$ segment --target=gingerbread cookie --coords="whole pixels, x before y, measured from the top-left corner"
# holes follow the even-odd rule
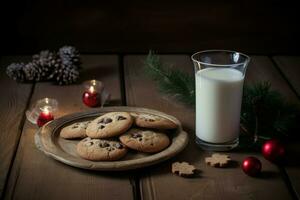
[[[228,165],[231,160],[229,156],[228,155],[215,153],[214,155],[213,153],[211,157],[209,157],[205,158],[205,163],[211,166],[216,167],[224,167],[228,166]]]
[[[170,141],[167,135],[156,131],[133,128],[134,129],[131,129],[127,132],[119,137],[120,141],[129,148],[139,151],[149,153],[153,153],[161,151],[167,147],[170,143]]]
[[[177,127],[177,125],[173,122],[165,118],[163,118],[159,116],[148,114],[138,114],[135,118],[135,124],[140,127],[158,129],[173,129]]]
[[[129,113],[125,112],[112,112],[103,115],[97,118],[90,123],[87,128],[86,131],[87,136],[91,137],[92,138],[107,138],[120,135],[130,128],[133,122],[133,120]]]
[[[86,129],[90,121],[85,121],[87,122],[78,122],[65,127],[61,130],[60,135],[62,138],[69,139],[83,138],[87,137],[86,134]]]
[[[124,156],[125,156],[127,152],[127,148],[121,143],[117,141],[98,139],[85,138],[77,144],[77,152],[79,156],[85,159],[95,161],[109,161],[118,160]]]
[[[172,173],[176,174],[183,177],[190,177],[194,175],[196,171],[196,168],[192,165],[188,164],[190,163],[184,162],[174,162],[176,163],[172,163]]]

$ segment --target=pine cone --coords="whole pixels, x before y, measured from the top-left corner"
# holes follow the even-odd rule
[[[25,74],[26,80],[32,81],[37,79],[40,80],[36,77],[39,77],[38,72],[39,74],[39,66],[37,65],[33,62],[30,62],[24,66],[23,70]]]
[[[55,65],[53,73],[48,77],[52,79],[56,82],[56,83],[60,85],[64,85],[71,84],[77,81],[79,77],[79,72],[76,66],[74,65],[65,65],[61,62],[62,63],[58,64]],[[59,59],[58,60],[59,62]]]
[[[75,47],[69,46],[64,46],[60,48],[58,52],[58,56],[60,57],[63,64],[66,65],[74,65],[79,66],[81,64],[80,59],[80,55],[78,51]]]
[[[79,72],[78,70],[81,64],[78,50],[74,47],[70,46],[65,46],[61,48],[60,48],[57,54],[57,58],[56,63],[60,63],[56,65],[55,66],[54,71],[50,76],[50,78],[53,78],[57,84],[62,85],[72,84],[73,83],[77,81],[79,77]]]
[[[36,67],[34,67],[37,73],[35,75],[35,79],[36,81],[43,80],[48,80],[49,76],[52,72],[54,68],[54,65],[57,64],[57,55],[47,50],[43,51],[41,51],[40,53],[33,56],[32,65]]]
[[[81,63],[80,61],[79,52],[74,47],[70,46],[61,47],[57,53],[53,53],[47,50],[39,52],[41,53],[32,56],[32,61],[25,65],[24,63],[14,63],[7,67],[7,72],[8,76],[18,81],[26,81],[24,80],[33,81],[54,80],[57,84],[61,85],[70,84],[76,82],[79,77],[79,72],[78,70]]]
[[[13,63],[9,65],[6,70],[7,75],[14,80],[20,82],[24,82],[25,80],[25,74],[23,70],[23,67],[26,65],[23,63]]]

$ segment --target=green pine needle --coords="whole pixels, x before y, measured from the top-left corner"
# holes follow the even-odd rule
[[[241,122],[247,129],[250,132],[266,138],[279,137],[284,137],[294,133],[290,130],[293,130],[297,120],[299,116],[299,112],[296,106],[286,102],[280,93],[271,89],[271,84],[268,82],[258,82],[251,86],[246,85],[244,88],[242,108]],[[257,119],[258,123],[256,125],[255,120]]]
[[[154,54],[150,50],[150,52],[146,59],[145,64],[145,71],[150,77],[158,82],[159,90],[163,93],[174,97],[178,100],[188,105],[195,105],[195,84],[194,77],[187,74],[179,70],[168,67],[163,65],[160,61],[158,56]]]

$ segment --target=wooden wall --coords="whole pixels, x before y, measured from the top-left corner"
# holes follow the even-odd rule
[[[190,1],[186,0],[160,1],[132,1],[128,0],[118,1],[113,1],[46,0],[42,1],[34,0],[9,0],[1,2],[0,10],[1,14],[1,35],[0,46],[1,54],[18,54],[23,53],[30,54],[46,48],[55,49],[65,44],[75,45],[82,53],[141,53],[146,52],[150,49],[154,49],[161,53],[189,53],[199,50],[216,48],[223,49],[232,49],[254,54],[297,54],[300,41],[299,26],[299,8],[294,1],[274,0],[229,0],[225,1],[217,0],[206,0]]]

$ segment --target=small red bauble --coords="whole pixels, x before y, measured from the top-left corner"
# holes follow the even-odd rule
[[[285,148],[283,144],[278,140],[274,139],[272,139],[265,142],[262,147],[262,153],[265,159],[266,159],[274,163],[276,163],[278,164],[283,162],[285,157]]]
[[[85,91],[83,94],[82,99],[83,103],[88,106],[91,107],[96,107],[101,105],[101,101],[100,94],[96,92]]]
[[[41,112],[39,115],[38,119],[37,120],[37,124],[40,128],[41,127],[48,122],[53,120],[54,118],[54,116],[49,112]]]
[[[242,168],[245,173],[250,176],[254,176],[252,177],[258,176],[261,171],[262,166],[260,160],[256,158],[251,156],[252,157],[248,157],[245,159],[244,160],[242,164]]]

